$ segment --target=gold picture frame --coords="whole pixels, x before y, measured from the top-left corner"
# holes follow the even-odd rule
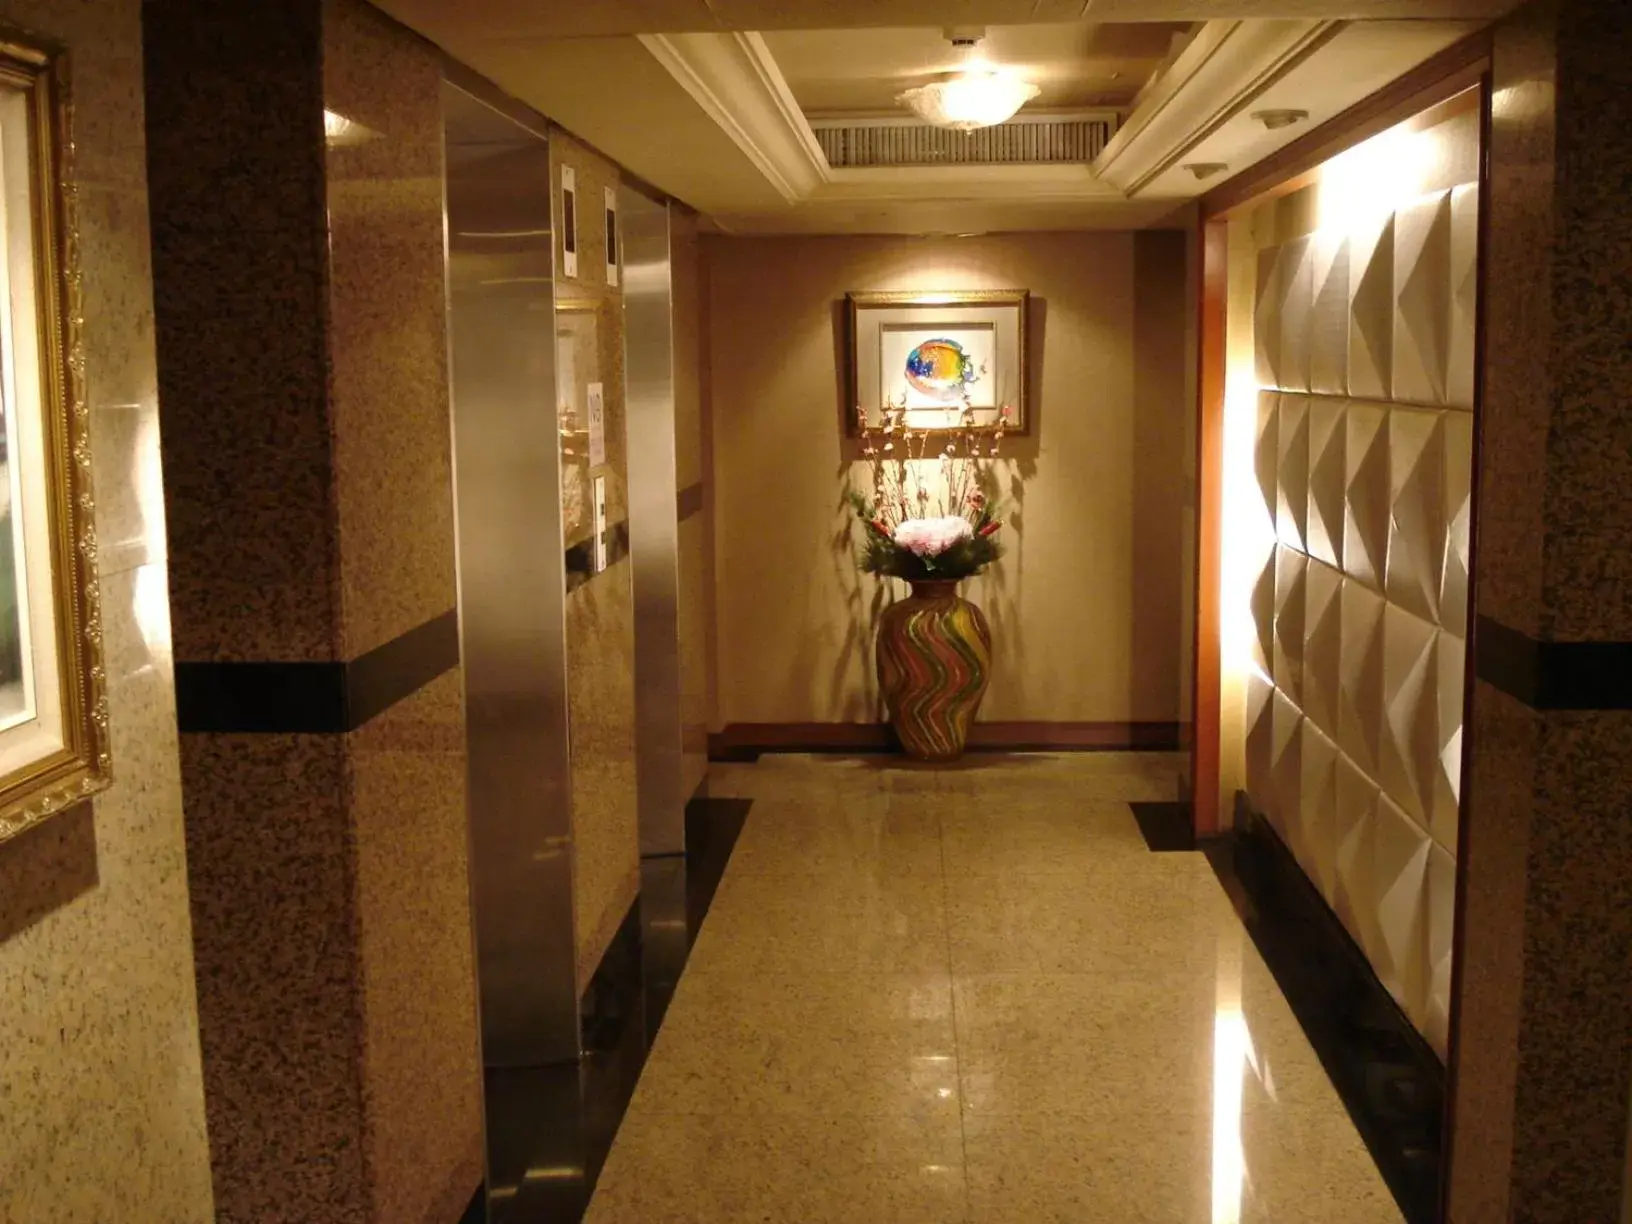
[[[59,50],[0,31],[0,841],[5,841],[109,785],[111,774],[82,335],[83,316],[66,57]]]
[[[1018,289],[893,292],[852,292],[846,296],[848,427],[855,434],[862,411],[873,426],[882,424],[886,403],[902,408],[907,427],[931,431],[963,427],[966,396],[977,429],[993,430],[1007,408],[1006,432],[1024,434],[1030,431],[1028,375],[1030,357],[1028,329],[1029,291]],[[948,368],[937,369],[934,358],[922,364],[932,345],[943,366],[960,366],[962,381]]]

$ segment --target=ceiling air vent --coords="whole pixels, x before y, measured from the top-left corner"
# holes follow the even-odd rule
[[[963,132],[896,117],[878,119],[812,118],[811,127],[832,169],[946,165],[1064,164],[1092,162],[1117,129],[1117,115],[1113,110],[1062,114],[1027,114],[992,127]]]

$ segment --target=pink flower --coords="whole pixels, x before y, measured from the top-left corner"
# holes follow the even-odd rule
[[[963,516],[946,516],[933,518],[914,518],[903,521],[895,530],[894,543],[921,557],[939,556],[957,544],[973,537],[973,527]]]

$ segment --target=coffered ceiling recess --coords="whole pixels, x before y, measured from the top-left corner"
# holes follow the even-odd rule
[[[1133,227],[1180,223],[1193,197],[1213,184],[1185,168],[1203,163],[1241,171],[1472,32],[1514,0],[961,0],[810,0],[375,0],[383,9],[728,232],[936,232]],[[950,13],[959,22],[986,22],[983,56],[1040,86],[1038,99],[978,144],[925,140],[896,95],[958,65],[943,29]],[[1273,109],[1307,112],[1306,120],[1272,130],[1253,115]]]

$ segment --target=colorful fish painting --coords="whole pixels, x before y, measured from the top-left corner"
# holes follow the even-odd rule
[[[934,338],[922,342],[910,351],[905,361],[905,377],[911,388],[940,403],[958,403],[965,397],[968,386],[978,380],[979,374],[974,361],[955,340]]]

